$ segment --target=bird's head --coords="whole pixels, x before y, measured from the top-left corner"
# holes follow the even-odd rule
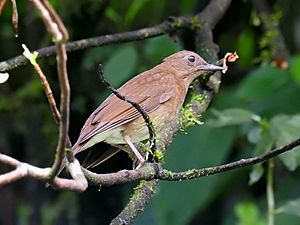
[[[174,71],[176,75],[181,77],[189,82],[193,81],[195,78],[208,71],[218,71],[223,70],[223,67],[217,66],[212,64],[208,64],[201,56],[194,52],[185,50],[183,50],[169,56],[163,60],[164,64],[168,64]]]

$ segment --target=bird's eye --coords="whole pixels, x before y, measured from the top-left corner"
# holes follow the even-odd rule
[[[189,58],[187,58],[190,63],[194,63],[195,61],[195,56],[191,55],[189,56],[187,57]]]

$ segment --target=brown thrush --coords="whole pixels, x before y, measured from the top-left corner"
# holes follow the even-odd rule
[[[186,96],[190,83],[196,78],[207,71],[215,71],[224,69],[222,67],[209,64],[196,53],[184,50],[176,53],[164,59],[162,63],[149,70],[142,73],[136,76],[127,82],[117,90],[121,94],[127,98],[139,104],[149,115],[157,134],[164,132],[170,122],[177,118],[180,109]],[[112,94],[92,113],[85,123],[81,131],[78,139],[72,148],[74,154],[83,151],[99,142],[105,142],[112,145],[127,144],[133,152],[141,164],[145,162],[144,158],[135,147],[133,143],[141,142],[149,138],[148,130],[141,115],[131,104],[121,100]]]

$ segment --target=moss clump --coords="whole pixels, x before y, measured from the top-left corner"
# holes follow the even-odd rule
[[[189,23],[190,21],[191,27],[190,25],[191,30],[194,30],[200,27],[199,20],[197,16],[193,16],[192,18],[191,16]]]
[[[158,150],[155,150],[154,152],[154,156],[157,161],[160,162],[164,157],[164,153]]]
[[[201,115],[197,115],[194,111],[193,109],[193,105],[196,104],[204,105],[205,103],[205,96],[203,95],[197,94],[199,95],[193,94],[195,95],[192,95],[190,103],[189,103],[184,107],[181,110],[182,116],[181,125],[181,129],[183,130],[187,128],[196,124],[203,124],[203,122],[201,120]]]

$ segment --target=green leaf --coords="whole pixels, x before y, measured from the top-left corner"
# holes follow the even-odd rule
[[[237,93],[240,98],[250,101],[254,101],[259,99],[263,97],[270,96],[275,92],[279,91],[282,86],[287,83],[289,77],[287,71],[275,68],[270,66],[262,67],[255,70],[253,70],[241,84],[239,89]]]
[[[97,68],[98,68],[98,64],[103,63],[105,55],[111,55],[113,50],[111,47],[112,46],[102,46],[104,47],[96,48],[91,48],[87,50],[86,51],[82,61],[82,67],[87,70],[91,70]]]
[[[127,14],[125,16],[125,23],[129,23],[132,22],[136,15],[140,10],[149,0],[133,0],[130,6],[127,11]]]
[[[255,37],[253,31],[249,29],[245,29],[239,36],[237,42],[237,52],[239,56],[239,58],[238,63],[244,66],[248,66],[251,65],[254,57],[255,45]]]
[[[238,225],[263,225],[267,224],[261,219],[260,211],[255,203],[251,202],[241,202],[243,203],[238,203],[235,207],[235,213],[239,220]]]
[[[41,96],[42,96],[43,88],[40,80],[35,76],[34,78],[27,83],[23,87],[19,89],[17,93],[16,93],[18,98],[26,99],[31,98],[37,98]]]
[[[295,115],[291,116],[285,115],[279,115],[272,118],[270,122],[270,131],[272,136],[275,141],[276,148],[277,147],[287,144],[299,137],[300,131],[300,114]],[[287,168],[292,171],[296,169],[298,166],[300,162],[300,148],[299,146],[288,152],[280,155],[279,157]]]
[[[209,126],[218,127],[243,124],[251,122],[254,119],[259,118],[259,117],[250,111],[245,109],[237,108],[229,108],[231,109],[226,109],[221,111],[215,110],[211,110],[212,113],[215,118],[214,119],[210,119],[206,122]]]
[[[154,62],[152,63],[157,63],[158,60],[162,60],[165,57],[179,50],[179,46],[177,43],[170,41],[170,38],[166,36],[162,36],[158,37],[152,38],[148,40],[147,39],[144,50],[146,55],[149,59],[150,60]],[[162,45],[163,47],[163,52],[162,49]]]
[[[181,1],[181,9],[183,13],[189,13],[193,11],[195,7],[198,2],[197,0],[187,0],[189,1],[183,0],[185,1]]]
[[[105,16],[115,23],[117,24],[121,22],[122,20],[122,18],[120,14],[115,10],[111,7],[108,7],[105,11]]]
[[[249,175],[249,180],[248,184],[251,185],[252,185],[260,180],[264,173],[264,169],[261,164],[256,164],[258,165],[253,166],[251,171]]]
[[[252,143],[256,143],[256,146],[253,153],[254,156],[264,153],[271,150],[274,144],[274,141],[272,137],[268,128],[264,128],[260,127],[259,128],[255,128],[250,131],[248,135],[248,139],[251,139]],[[260,180],[264,173],[264,170],[261,164],[256,164],[258,165],[253,166],[251,171],[249,175],[249,185],[253,185],[255,183]]]
[[[293,57],[292,62],[290,64],[290,71],[292,75],[292,76],[295,80],[296,81],[299,83],[300,83],[300,55],[296,55],[298,56]]]
[[[116,88],[120,86],[127,80],[134,75],[135,74],[133,74],[136,69],[138,58],[137,53],[135,49],[132,45],[125,45],[117,50],[112,56],[104,65],[104,72],[106,79],[108,79],[113,85]]]
[[[275,212],[278,213],[284,213],[300,217],[300,198],[293,200],[287,202],[277,209],[276,210]]]

